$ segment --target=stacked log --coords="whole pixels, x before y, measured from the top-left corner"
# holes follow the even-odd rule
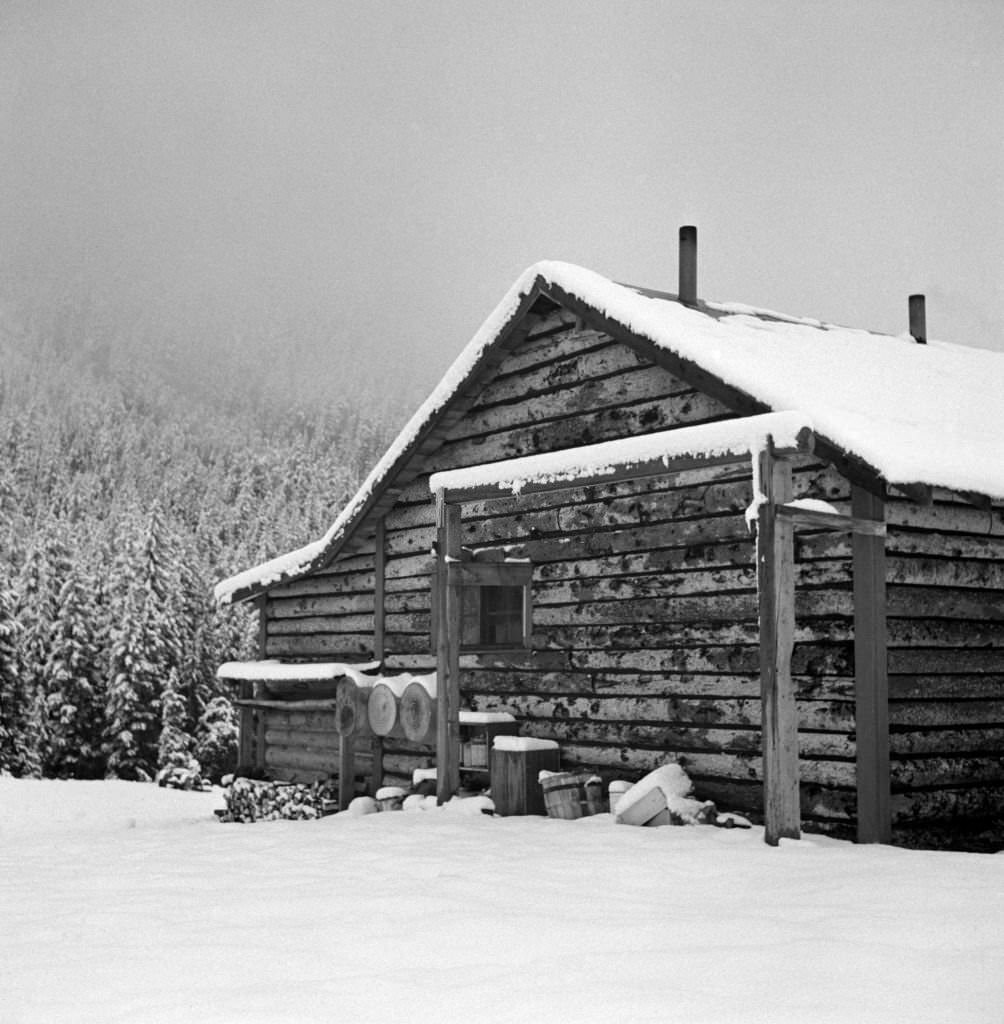
[[[350,678],[345,677],[338,681],[336,692],[336,729],[339,735],[343,737],[356,735],[363,736],[369,735],[370,729],[368,714],[368,706],[373,688],[359,685]]]
[[[436,742],[437,714],[435,696],[431,694],[425,681],[415,680],[404,689],[400,700],[399,715],[404,735],[408,740],[420,744],[433,746]]]
[[[367,708],[370,728],[375,735],[383,737],[404,737],[400,708],[400,702],[404,692],[412,681],[410,674],[399,678],[383,677],[372,689]]]
[[[274,782],[237,778],[224,792],[226,809],[217,816],[224,822],[248,822],[282,820],[311,820],[333,812],[337,806],[335,785],[328,782],[317,782],[311,785]]]

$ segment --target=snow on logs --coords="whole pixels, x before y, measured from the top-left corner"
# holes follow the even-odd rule
[[[368,703],[373,687],[358,683],[351,678],[345,677],[338,682],[335,695],[336,729],[341,737],[356,735],[364,736],[370,733],[368,714]]]
[[[374,735],[380,737],[403,737],[415,743],[431,745],[435,742],[436,720],[435,677],[434,673],[423,676],[407,675],[376,677],[372,686],[361,684],[350,678],[342,679],[338,684],[336,696],[336,716],[337,728],[340,735]]]
[[[435,745],[437,718],[435,691],[435,674],[413,679],[403,690],[400,701],[399,715],[404,736],[410,741],[425,745]]]

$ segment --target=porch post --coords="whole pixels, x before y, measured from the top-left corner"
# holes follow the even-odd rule
[[[437,800],[440,805],[449,800],[459,790],[459,711],[460,697],[459,674],[459,656],[461,621],[461,594],[459,577],[450,573],[451,566],[459,563],[461,556],[461,508],[459,504],[447,502],[443,491],[439,489],[436,493],[437,525],[436,608],[437,705]]]
[[[765,840],[769,845],[778,845],[780,838],[800,838],[800,813],[797,710],[791,671],[791,659],[794,640],[794,574],[793,529],[791,522],[776,515],[776,507],[792,500],[792,480],[790,463],[776,457],[770,445],[757,455],[761,493],[765,499],[758,507],[756,547],[759,614]]]
[[[854,636],[857,812],[857,840],[862,843],[887,843],[891,842],[890,771],[886,624],[886,571],[885,536],[854,532],[853,537]],[[884,518],[884,501],[856,485],[852,485],[852,513],[853,517],[882,522]]]

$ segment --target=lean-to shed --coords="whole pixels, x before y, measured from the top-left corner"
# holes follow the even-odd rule
[[[321,539],[218,584],[218,602],[256,601],[261,612],[260,662],[226,667],[222,675],[244,682],[242,752],[267,770],[310,777],[344,771],[321,685],[353,672],[437,673],[440,728],[436,746],[389,738],[376,749],[376,782],[393,782],[437,761],[442,794],[458,783],[459,710],[510,712],[524,734],[560,741],[562,763],[630,779],[675,755],[695,781],[699,796],[766,818],[769,837],[797,834],[799,826],[868,841],[980,846],[999,824],[1004,806],[1004,354],[925,340],[921,318],[900,338],[697,299],[692,235],[682,231],[680,296],[619,284],[567,263],[540,262],[521,276]],[[298,686],[307,703],[282,704]]]

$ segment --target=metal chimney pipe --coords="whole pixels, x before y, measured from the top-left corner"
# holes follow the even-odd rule
[[[696,305],[697,301],[697,228],[693,226],[682,226],[679,230],[679,280],[678,297],[680,302],[689,305]]]
[[[909,295],[908,303],[909,313],[909,332],[918,344],[926,344],[927,340],[926,323],[926,313],[925,296],[921,294]]]

